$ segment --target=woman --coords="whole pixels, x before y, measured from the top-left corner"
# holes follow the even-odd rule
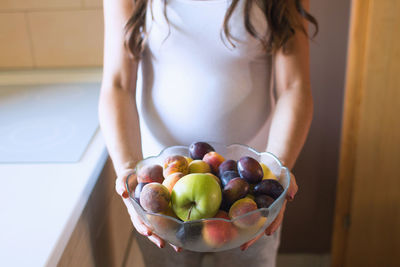
[[[214,141],[227,144],[234,143],[248,144],[259,151],[269,151],[276,155],[289,169],[293,167],[307,136],[312,117],[313,105],[310,87],[307,20],[317,26],[315,19],[305,11],[309,1],[291,0],[124,0],[104,0],[105,31],[104,68],[99,108],[100,123],[109,153],[117,173],[116,190],[122,196],[131,216],[132,222],[139,234],[137,238],[147,266],[174,266],[185,265],[198,266],[202,260],[212,260],[218,265],[241,266],[246,263],[252,266],[274,266],[279,242],[280,227],[285,209],[286,202],[277,218],[263,234],[240,247],[246,253],[239,253],[238,249],[210,255],[186,251],[172,245],[161,250],[151,245],[147,238],[160,248],[165,247],[165,241],[156,235],[142,222],[126,200],[127,194],[124,188],[124,181],[139,160],[145,157],[158,154],[163,147],[181,144],[188,145],[194,141]],[[287,197],[290,202],[298,190],[293,174]],[[180,253],[172,253],[172,248]]]

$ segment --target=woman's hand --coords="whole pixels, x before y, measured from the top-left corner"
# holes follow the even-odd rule
[[[134,190],[137,185],[137,179],[132,179],[131,175],[135,175],[134,170],[130,169],[125,172],[121,175],[117,177],[116,182],[116,190],[118,194],[122,197],[123,202],[124,202],[132,221],[133,225],[138,232],[143,235],[148,237],[148,239],[160,248],[163,248],[165,245],[165,241],[161,238],[152,232],[151,228],[146,225],[141,219],[130,202],[128,190],[127,192],[126,187],[126,179],[130,176],[129,183],[129,191],[134,193]],[[182,249],[171,244],[170,244],[176,252],[180,252]]]
[[[276,218],[266,230],[258,236],[251,240],[240,246],[240,248],[243,252],[245,250],[257,241],[263,234],[267,235],[271,235],[278,229],[281,224],[283,220],[284,214],[286,207],[287,201],[293,201],[294,197],[298,190],[298,187],[296,182],[295,177],[291,172],[290,174],[291,178],[290,179],[290,184],[287,193],[286,198],[280,211]]]

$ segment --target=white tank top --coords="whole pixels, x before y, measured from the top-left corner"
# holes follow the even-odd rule
[[[274,101],[271,83],[272,71],[272,57],[263,51],[260,42],[248,34],[244,26],[244,1],[240,1],[229,22],[231,34],[237,39],[235,48],[220,38],[224,17],[230,2],[229,0],[169,0],[167,6],[168,25],[163,14],[163,0],[153,0],[152,13],[148,6],[146,24],[148,33],[145,50],[139,67],[137,89],[137,103],[140,121],[143,157],[158,154],[164,147],[174,145],[188,145],[195,141],[213,141],[227,144],[240,143],[249,145],[260,151],[265,151],[267,143],[271,113],[274,105]],[[265,19],[260,9],[254,5],[251,14],[251,21],[257,30],[264,32],[267,26]]]

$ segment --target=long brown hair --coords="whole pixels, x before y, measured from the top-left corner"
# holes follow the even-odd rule
[[[287,43],[294,35],[296,31],[300,31],[307,35],[307,33],[302,20],[303,18],[312,23],[315,27],[314,36],[318,33],[318,24],[316,20],[311,14],[306,11],[299,0],[245,0],[244,21],[244,25],[249,34],[261,42],[263,47],[266,52],[273,53],[281,48],[285,48]],[[153,0],[134,0],[134,5],[133,14],[125,25],[126,35],[126,39],[125,44],[134,58],[139,59],[144,47],[145,42],[146,30],[145,19],[148,2]],[[263,33],[257,32],[250,20],[250,11],[253,4],[255,4],[262,10],[268,25],[268,31]],[[230,44],[235,48],[235,38],[231,34],[229,29],[228,22],[232,15],[240,0],[232,0],[225,15],[222,32]],[[164,15],[168,20],[166,10],[167,0],[162,0],[164,3]]]

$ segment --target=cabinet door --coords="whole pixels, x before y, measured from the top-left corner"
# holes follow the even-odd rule
[[[332,253],[332,266],[346,266],[350,267],[365,266],[400,266],[400,175],[400,15],[400,0],[353,0],[352,9],[345,103],[343,123],[339,177],[337,194]]]
[[[126,255],[128,249],[128,245],[133,228],[130,218],[122,201],[115,191],[115,175],[112,164],[110,159],[108,159],[77,224],[64,252],[58,264],[59,267],[71,267],[79,266],[86,267],[118,267],[123,265]]]

